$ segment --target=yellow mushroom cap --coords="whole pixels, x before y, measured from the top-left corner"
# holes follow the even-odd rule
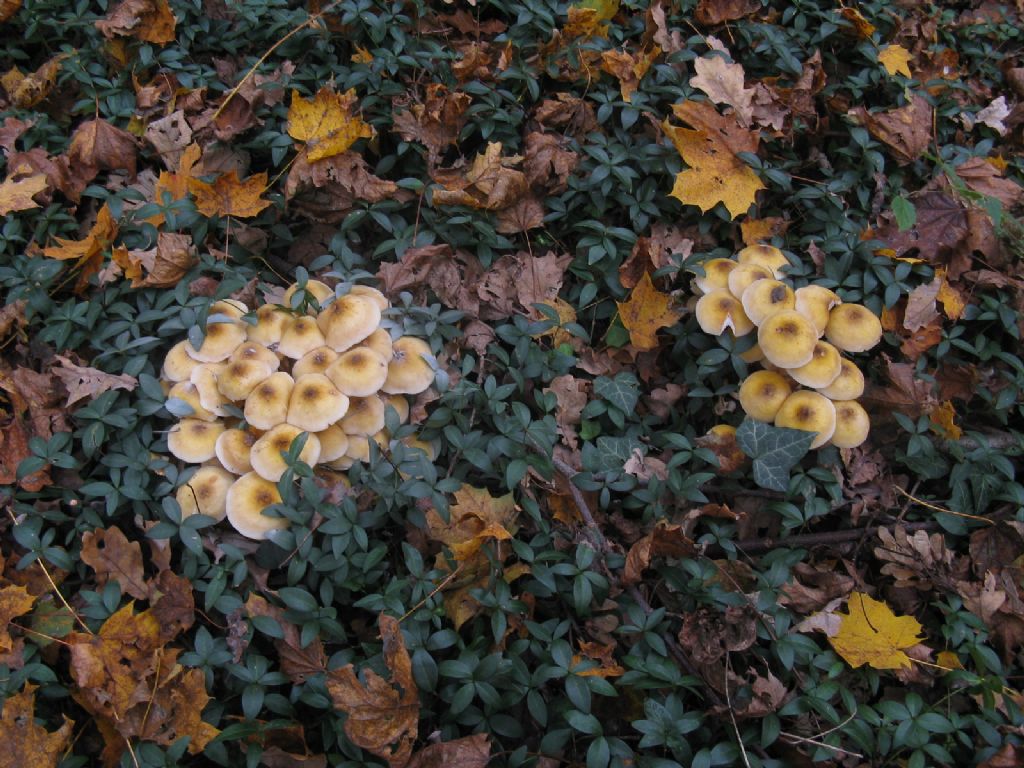
[[[760,362],[764,360],[764,354],[760,347],[756,342],[750,348],[740,354],[739,357],[745,362],[749,364]]]
[[[696,289],[705,295],[715,290],[728,288],[728,280],[731,273],[738,265],[735,260],[723,258],[714,258],[700,264],[704,271],[704,275],[695,276],[693,283]]]
[[[378,328],[365,339],[361,342],[361,346],[365,346],[375,351],[383,357],[389,363],[393,356],[392,342],[390,334],[388,331],[382,328]]]
[[[821,394],[833,400],[853,400],[858,398],[863,394],[865,387],[865,378],[860,369],[850,360],[843,358],[841,362],[841,370],[839,375],[828,387],[818,388]]]
[[[339,425],[335,424],[315,434],[320,444],[321,449],[318,463],[325,464],[334,461],[344,456],[349,444],[349,437]]]
[[[312,350],[324,345],[325,341],[324,336],[318,326],[315,318],[308,316],[294,317],[285,327],[278,345],[278,352],[288,358],[299,359]]]
[[[752,322],[756,325],[760,325],[766,318],[779,311],[793,309],[795,305],[795,298],[793,290],[783,282],[773,279],[757,280],[746,288],[741,299],[744,310]]]
[[[790,377],[804,386],[818,389],[829,386],[840,375],[842,368],[842,358],[838,350],[832,344],[819,340],[815,343],[812,360],[805,365],[787,370]]]
[[[179,381],[171,388],[167,395],[168,400],[173,399],[181,400],[191,408],[192,412],[187,417],[209,422],[215,421],[219,417],[202,406],[197,386],[190,381]],[[180,416],[183,414],[175,414]]]
[[[386,407],[384,401],[376,395],[371,395],[367,397],[355,397],[351,399],[348,411],[340,421],[339,426],[350,436],[367,436],[375,434],[384,428]]]
[[[253,444],[250,455],[250,462],[254,472],[265,479],[276,483],[288,468],[282,454],[288,450],[295,439],[304,431],[290,424],[279,424],[267,432]],[[311,466],[316,464],[320,455],[320,443],[315,434],[309,434],[299,456],[301,461]]]
[[[236,480],[228,491],[226,501],[226,516],[230,524],[242,535],[255,540],[265,540],[273,531],[286,529],[290,522],[284,518],[273,518],[262,514],[262,511],[271,505],[281,503],[282,499],[275,484],[261,477],[256,472],[249,472]]]
[[[819,338],[824,335],[831,309],[843,302],[835,292],[821,286],[809,285],[796,289],[795,294],[795,309],[811,319],[818,333]]]
[[[370,286],[361,284],[354,284],[351,287],[348,295],[361,296],[370,299],[375,302],[382,311],[388,309],[391,305],[387,297],[379,290]]]
[[[221,314],[234,320],[238,320],[249,311],[247,305],[240,301],[232,299],[218,300],[209,306],[208,313],[208,317],[213,317]]]
[[[256,311],[256,325],[246,325],[247,333],[247,339],[268,346],[278,343],[286,326],[293,317],[288,313],[279,309],[275,306],[269,304],[258,307]]]
[[[343,417],[349,408],[349,398],[335,387],[331,380],[323,374],[311,373],[297,377],[290,396],[286,419],[287,423],[307,432],[320,432]]]
[[[330,365],[338,358],[338,353],[328,346],[323,345],[308,352],[294,363],[292,367],[292,375],[296,377],[310,373],[318,373],[325,374]]]
[[[381,388],[383,392],[390,394],[418,394],[430,387],[434,379],[434,369],[430,361],[432,357],[429,345],[422,339],[410,336],[403,336],[393,342],[394,355],[387,368],[387,377]]]
[[[736,298],[742,298],[744,291],[753,283],[759,280],[775,278],[772,271],[766,267],[758,264],[738,264],[736,268],[729,274],[727,288]]]
[[[402,443],[411,449],[423,452],[428,460],[432,462],[437,458],[437,447],[433,442],[425,441],[414,436],[409,436],[402,439]]]
[[[172,427],[167,436],[169,450],[176,458],[189,463],[201,463],[215,457],[215,450],[216,440],[225,428],[223,424],[218,422],[208,422],[192,418],[184,418]]]
[[[857,401],[850,400],[834,402],[836,413],[836,425],[830,441],[839,448],[854,448],[862,444],[866,439],[870,430],[870,419],[864,408]]]
[[[784,274],[783,269],[789,266],[789,262],[781,250],[773,246],[764,244],[756,244],[745,247],[737,253],[737,261],[742,264],[757,264],[765,267],[770,270],[775,278],[782,278]]]
[[[798,390],[790,395],[781,405],[774,421],[775,427],[793,428],[818,433],[810,447],[817,448],[825,444],[832,436],[836,426],[836,409],[832,401],[816,392],[805,390]]]
[[[735,336],[742,336],[753,331],[754,325],[746,314],[739,299],[735,298],[727,289],[718,289],[701,296],[697,303],[695,310],[695,315],[699,325],[704,332],[714,336],[720,335],[727,329],[731,329]]]
[[[238,346],[245,341],[247,332],[244,324],[233,322],[208,323],[203,343],[197,351],[190,342],[186,342],[185,352],[197,361],[208,363],[220,362],[227,359]]]
[[[785,376],[773,371],[762,370],[752,373],[742,384],[739,391],[739,398],[741,406],[746,414],[756,420],[764,422],[773,422],[781,405],[789,396],[792,392],[792,386]]]
[[[250,458],[251,448],[259,437],[250,431],[235,428],[225,430],[217,439],[215,447],[217,459],[226,470],[236,475],[242,475],[252,470]]]
[[[247,397],[244,408],[244,416],[249,425],[257,429],[268,430],[284,422],[288,413],[289,400],[294,386],[294,380],[289,374],[278,371],[259,384]]]
[[[382,392],[379,396],[385,404],[385,408],[389,406],[393,407],[396,411],[398,415],[400,423],[404,423],[408,420],[410,413],[410,408],[408,400],[404,396],[396,394],[391,395]]]
[[[187,349],[189,343],[183,340],[171,347],[164,361],[161,371],[163,378],[171,382],[189,381],[193,369],[200,363],[188,354]]]
[[[382,450],[386,448],[388,444],[387,436],[381,431],[372,436],[350,436],[349,446],[344,457],[352,461],[368,462],[370,457],[370,445],[371,441],[376,443]],[[331,466],[339,462],[335,461]]]
[[[176,496],[183,518],[196,514],[202,514],[219,521],[225,517],[227,492],[235,480],[235,476],[223,468],[210,466],[205,466],[198,469],[186,483],[178,488]]]
[[[320,312],[317,322],[326,340],[326,344],[337,351],[342,352],[363,341],[379,326],[381,318],[381,310],[377,303],[371,298],[350,293],[337,299]]]
[[[195,385],[200,402],[205,409],[217,416],[226,416],[228,411],[224,408],[229,402],[220,392],[218,385],[218,378],[221,371],[224,367],[224,363],[202,363],[193,369],[190,379],[191,383]]]
[[[316,301],[319,305],[323,306],[326,300],[334,296],[334,290],[323,282],[313,279],[306,281],[305,290],[314,297]],[[292,308],[291,302],[292,298],[299,289],[298,283],[291,285],[285,292],[281,303],[287,307]]]
[[[364,397],[375,393],[380,390],[388,377],[389,363],[379,354],[366,346],[358,346],[341,354],[338,358],[328,369],[326,374],[340,391],[352,397]]]
[[[248,397],[251,392],[274,372],[270,365],[260,360],[236,360],[229,362],[226,366],[217,376],[217,384],[219,392],[229,401],[241,401]]]
[[[778,367],[787,369],[799,367],[808,363],[812,359],[817,338],[813,323],[795,310],[782,310],[764,319],[758,331],[758,343],[768,361]]]
[[[859,304],[848,303],[838,305],[830,311],[828,323],[825,330],[825,337],[839,349],[849,352],[860,352],[872,349],[881,339],[883,330],[879,318],[867,308]]]
[[[229,358],[229,361],[244,361],[252,360],[264,362],[271,368],[271,372],[275,372],[279,369],[281,362],[279,356],[264,345],[256,341],[248,340],[242,344],[238,346]]]

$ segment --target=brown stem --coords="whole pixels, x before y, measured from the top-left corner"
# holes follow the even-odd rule
[[[752,554],[771,550],[779,547],[798,548],[854,542],[864,536],[875,535],[884,525],[864,527],[826,532],[794,535],[781,538],[768,537],[738,541],[734,543],[735,548],[745,554]],[[937,521],[923,521],[925,522],[897,523],[909,532],[921,530],[930,531],[940,527]],[[725,553],[721,545],[713,544],[704,553],[711,558]]]

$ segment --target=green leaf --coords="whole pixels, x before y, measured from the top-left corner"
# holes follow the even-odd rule
[[[901,196],[894,198],[892,202],[892,211],[900,231],[907,231],[915,225],[917,220],[917,214],[915,205],[905,197]]]
[[[630,437],[598,437],[595,445],[588,443],[583,446],[581,456],[583,467],[589,471],[598,472],[620,471],[635,449],[643,449],[643,445],[638,439]]]
[[[736,433],[736,440],[742,451],[753,459],[754,481],[763,488],[784,492],[788,486],[790,469],[807,453],[816,435],[814,432],[785,428],[779,428],[748,418],[741,424]]]
[[[639,384],[635,376],[630,373],[620,373],[613,379],[602,376],[594,380],[594,391],[596,395],[626,414],[633,412],[639,400]]]

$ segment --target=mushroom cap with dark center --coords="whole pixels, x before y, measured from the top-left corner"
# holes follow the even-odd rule
[[[192,418],[185,418],[172,427],[167,436],[169,450],[176,457],[185,462],[198,464],[215,457],[216,453],[215,446],[218,438],[225,428],[223,424],[218,422],[207,422]]]
[[[343,417],[349,406],[349,398],[336,388],[332,381],[324,374],[310,373],[297,377],[289,402],[286,420],[289,424],[309,432],[320,432]]]
[[[328,370],[327,375],[339,390],[350,397],[366,397],[379,391],[388,378],[389,362],[378,353],[366,346],[357,346],[341,354]]]
[[[733,259],[715,258],[701,263],[705,274],[696,276],[693,281],[694,286],[700,291],[705,294],[715,290],[728,288],[728,280],[730,273],[739,265]]]
[[[317,323],[325,339],[325,343],[336,351],[342,352],[360,343],[379,327],[381,316],[381,309],[375,300],[366,296],[355,295],[350,293],[339,298],[328,305],[317,317]]]
[[[753,331],[754,325],[745,312],[741,302],[737,299],[726,289],[718,289],[705,294],[698,300],[695,310],[695,315],[698,323],[702,330],[710,335],[717,336],[729,329],[738,337]]]
[[[237,347],[246,340],[246,330],[244,324],[233,322],[222,322],[220,323],[211,323],[207,325],[203,342],[198,350],[194,348],[190,342],[186,342],[185,352],[194,359],[206,363],[220,362],[228,358]]]
[[[844,358],[841,361],[841,370],[839,375],[828,387],[819,388],[820,393],[832,400],[855,400],[863,394],[865,387],[865,376],[852,360]]]
[[[745,247],[737,253],[737,260],[742,264],[758,264],[772,271],[774,277],[778,279],[784,276],[783,269],[790,264],[781,249],[765,244],[756,244]]]
[[[250,459],[254,472],[269,481],[277,482],[288,468],[282,454],[288,450],[294,440],[304,431],[289,424],[280,424],[259,438],[252,447]],[[320,451],[319,441],[314,434],[309,434],[298,459],[311,466],[315,465],[319,459]]]
[[[766,279],[753,282],[747,287],[742,296],[743,309],[754,324],[759,325],[767,318],[779,311],[786,309],[793,309],[795,305],[794,292],[790,287],[778,280],[772,279]]]
[[[870,428],[870,418],[862,406],[856,401],[851,400],[847,401],[838,401],[834,403],[836,411],[836,427],[830,441],[839,448],[853,448],[862,444],[867,438]]]
[[[772,422],[782,404],[792,392],[792,386],[785,376],[775,371],[760,370],[753,373],[744,381],[739,390],[739,398],[741,406],[746,414],[756,420],[764,422]]]
[[[283,530],[289,526],[289,521],[284,518],[273,518],[262,514],[263,510],[274,504],[280,503],[282,499],[275,484],[254,472],[250,472],[237,479],[228,491],[226,501],[226,516],[230,524],[242,535],[255,540],[265,540],[274,530]]]
[[[817,433],[810,447],[817,448],[825,444],[831,438],[836,426],[836,409],[832,402],[817,392],[806,390],[799,390],[791,394],[781,405],[774,421],[775,426],[802,430]]]
[[[298,359],[314,349],[324,345],[325,339],[315,319],[308,316],[294,317],[291,322],[285,325],[277,348],[279,353],[289,358]]]
[[[178,488],[176,496],[183,518],[196,514],[202,514],[219,521],[223,519],[226,513],[226,498],[228,490],[234,481],[236,476],[221,467],[205,466],[198,469],[187,482]]]
[[[788,370],[788,374],[796,381],[804,386],[818,389],[832,384],[842,371],[842,359],[838,350],[832,345],[827,342],[818,340],[815,345],[812,358],[806,365]]]
[[[429,345],[422,339],[410,336],[403,336],[393,343],[394,355],[392,360],[388,363],[386,380],[381,387],[382,391],[389,394],[418,394],[426,390],[433,382],[435,374],[431,360],[433,359]]]
[[[865,306],[859,304],[847,303],[833,307],[829,314],[829,319],[825,331],[825,338],[839,349],[849,352],[860,352],[872,349],[881,339],[883,330],[879,318]]]
[[[267,430],[286,421],[290,397],[294,386],[294,380],[289,374],[279,371],[270,376],[253,389],[245,401],[244,416],[247,422],[257,429]]]
[[[796,368],[806,364],[812,359],[817,336],[813,324],[806,318],[795,310],[785,309],[766,317],[758,329],[758,344],[769,362],[781,368]]]

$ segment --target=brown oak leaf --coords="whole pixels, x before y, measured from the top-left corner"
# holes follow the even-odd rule
[[[70,406],[82,399],[91,398],[112,389],[134,390],[139,381],[134,377],[126,374],[115,375],[106,373],[97,369],[78,365],[68,358],[60,355],[54,355],[59,365],[52,368],[52,372],[63,381],[69,393],[66,406]]]

